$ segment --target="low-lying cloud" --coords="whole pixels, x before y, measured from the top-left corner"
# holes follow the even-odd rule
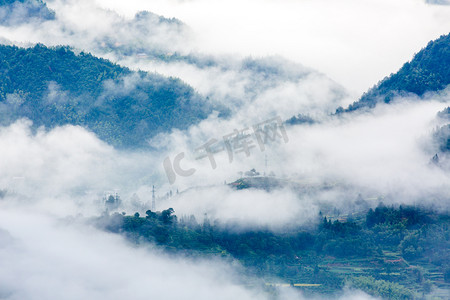
[[[389,203],[428,204],[443,208],[447,208],[450,190],[447,168],[434,166],[430,161],[436,150],[433,146],[433,131],[439,123],[436,113],[448,105],[448,95],[436,96],[422,102],[415,99],[401,99],[396,104],[382,105],[369,112],[349,114],[341,117],[324,118],[318,123],[310,125],[286,126],[288,142],[280,138],[269,144],[262,151],[255,140],[248,157],[245,153],[233,153],[233,161],[225,150],[214,154],[216,169],[207,158],[198,159],[195,150],[212,138],[220,139],[237,128],[251,127],[253,123],[240,123],[239,115],[226,119],[211,117],[186,131],[175,130],[170,134],[159,136],[147,151],[133,151],[117,150],[101,141],[92,133],[78,126],[66,126],[48,130],[41,128],[34,132],[29,121],[21,120],[0,130],[0,150],[1,160],[0,189],[6,191],[6,203],[26,202],[39,209],[56,213],[61,216],[78,213],[97,214],[103,211],[102,196],[107,192],[119,192],[124,204],[121,209],[130,213],[150,206],[152,184],[157,186],[158,209],[174,208],[177,214],[201,216],[205,213],[223,221],[237,221],[243,225],[281,227],[296,219],[300,225],[311,221],[325,203],[338,207],[346,207],[361,194],[365,198],[383,199]],[[261,174],[272,174],[286,183],[270,191],[256,190],[238,191],[225,185],[237,179],[252,168]],[[165,157],[172,158],[181,151],[187,153],[181,164],[184,169],[195,168],[195,173],[187,177],[178,176],[174,184],[170,186],[163,164]],[[135,192],[141,204],[132,206],[130,199]],[[175,195],[177,190],[181,193],[164,201],[163,196],[171,191]],[[369,206],[378,205],[375,199]]]
[[[119,236],[104,233],[84,225],[56,219],[28,211],[16,211],[2,208],[0,219],[0,295],[1,299],[121,299],[125,298],[140,299],[156,298],[161,299],[256,299],[268,299],[267,295],[257,289],[247,289],[244,282],[236,282],[239,278],[234,268],[219,261],[192,261],[174,257],[169,257],[151,248],[134,248],[129,245]]]

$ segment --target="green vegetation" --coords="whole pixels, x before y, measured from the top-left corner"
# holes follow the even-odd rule
[[[350,282],[353,287],[369,292],[373,295],[387,299],[397,300],[408,299],[413,299],[414,297],[413,293],[409,290],[398,284],[391,282],[383,280],[376,280],[370,276],[367,277],[361,276],[351,278]]]
[[[438,147],[438,150],[442,152],[449,152],[450,150],[450,124],[446,124],[437,129],[434,133],[434,140],[435,140]],[[450,107],[448,107],[442,111],[438,113],[438,117],[443,120],[448,121],[446,122],[450,121]]]
[[[77,55],[67,47],[48,48],[39,44],[34,47],[26,49],[13,46],[0,46],[0,107],[2,126],[21,118],[27,118],[33,121],[35,127],[44,126],[48,128],[68,124],[79,125],[91,130],[104,140],[118,147],[145,147],[147,139],[160,132],[175,128],[184,129],[206,117],[210,111],[204,100],[189,86],[177,79],[164,77],[157,74],[142,72],[135,72],[107,61],[82,52]]]
[[[393,100],[395,96],[413,94],[419,96],[423,96],[426,92],[439,91],[445,88],[450,82],[450,35],[447,34],[434,41],[429,42],[427,46],[415,55],[411,62],[406,62],[398,72],[385,78],[361,97],[359,101],[352,103],[345,111],[341,106],[336,112],[352,111],[363,108],[371,108],[380,102],[388,103]]]
[[[286,121],[285,123],[289,125],[308,124],[314,124],[315,122],[309,115],[299,114],[296,116],[294,116],[287,120]]]
[[[25,0],[0,0],[0,6],[3,6],[11,4],[16,2],[20,2],[21,3],[25,2]]]
[[[388,207],[381,205],[374,210],[370,209],[366,214],[352,216],[353,221],[343,222],[324,217],[316,228],[305,228],[287,229],[282,232],[274,232],[264,228],[245,230],[232,223],[222,224],[219,219],[212,222],[206,216],[202,223],[198,223],[194,216],[177,218],[172,209],[157,212],[147,211],[144,218],[137,213],[133,216],[126,216],[122,214],[105,215],[95,220],[96,224],[109,231],[123,234],[134,243],[148,242],[155,243],[170,253],[180,253],[193,256],[218,256],[224,259],[237,260],[244,266],[249,274],[264,278],[269,285],[276,283],[287,283],[308,292],[335,293],[341,290],[345,284],[350,285],[376,296],[391,299],[416,299],[438,287],[444,289],[450,289],[450,216],[412,207]]]

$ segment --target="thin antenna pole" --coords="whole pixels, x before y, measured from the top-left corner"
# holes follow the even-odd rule
[[[152,211],[155,211],[156,204],[155,193],[155,187],[153,184],[152,193]]]
[[[267,158],[267,154],[265,154],[265,166],[264,175],[268,174],[267,173],[267,160],[268,162]]]

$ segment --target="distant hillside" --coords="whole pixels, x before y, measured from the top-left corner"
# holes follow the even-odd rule
[[[77,55],[67,47],[47,48],[41,44],[29,49],[0,45],[0,123],[6,125],[20,118],[26,117],[33,121],[36,127],[44,125],[48,128],[67,124],[80,125],[93,131],[102,139],[117,147],[137,147],[144,146],[148,138],[160,132],[176,128],[183,129],[207,116],[210,111],[201,97],[189,86],[177,79],[164,77],[157,74],[142,72],[136,72],[83,52]]]
[[[442,126],[436,130],[434,134],[434,138],[438,146],[439,151],[444,152],[450,152],[450,123],[447,124]],[[450,122],[450,107],[448,107],[442,111],[438,113],[438,117],[443,120],[447,122]]]
[[[450,152],[450,124],[447,124],[438,129],[436,133],[435,132],[435,137],[437,141],[439,146],[439,150],[443,152]]]
[[[12,4],[16,2],[22,3],[26,1],[24,0],[0,0],[0,6],[4,6]]]
[[[43,1],[39,0],[0,0],[0,25],[11,26],[18,25],[22,23],[29,22],[41,22],[47,20],[52,20],[56,17],[54,11],[50,10]]]
[[[314,124],[315,122],[315,120],[308,115],[300,114],[296,115],[298,116],[294,116],[284,122],[289,125],[308,124]]]
[[[427,92],[443,90],[450,82],[450,35],[447,34],[434,41],[429,42],[427,46],[415,55],[411,62],[405,63],[399,71],[385,78],[361,97],[359,101],[353,103],[347,109],[339,108],[337,112],[352,111],[362,108],[371,108],[380,102],[389,103],[395,96],[400,95],[414,94],[420,96]]]

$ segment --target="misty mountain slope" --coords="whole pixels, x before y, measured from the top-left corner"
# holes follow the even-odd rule
[[[44,2],[40,0],[0,0],[0,25],[7,26],[15,26],[23,23],[32,22],[40,22],[48,20],[52,20],[56,17],[54,11],[50,10]]]
[[[425,0],[426,3],[437,5],[450,5],[450,1],[448,0]]]
[[[209,109],[200,96],[189,86],[174,78],[167,78],[157,74],[142,72],[136,72],[83,52],[77,55],[66,47],[47,48],[41,44],[27,49],[12,46],[0,46],[0,106],[1,118],[0,122],[4,125],[9,124],[20,118],[27,118],[33,121],[35,127],[44,126],[48,128],[67,124],[80,125],[94,131],[101,139],[119,147],[135,147],[144,146],[148,138],[160,132],[176,128],[184,129],[207,116]]]
[[[167,76],[180,78],[192,86],[202,95],[209,98],[218,106],[225,107],[230,111],[241,115],[243,120],[250,118],[260,120],[277,114],[287,120],[298,113],[309,114],[317,120],[317,115],[326,115],[333,112],[337,106],[350,104],[347,91],[327,76],[307,67],[276,55],[267,57],[258,57],[217,54],[204,52],[195,45],[196,37],[190,26],[175,18],[168,18],[146,11],[140,11],[130,18],[99,7],[88,5],[74,15],[68,14],[73,12],[73,3],[65,1],[53,1],[50,7],[56,11],[57,19],[37,25],[33,22],[21,24],[21,26],[8,28],[5,39],[9,41],[33,41],[53,46],[63,44],[92,53],[96,56],[106,58],[134,70],[156,71]],[[97,20],[99,15],[102,21],[101,29],[97,30],[98,25],[92,20]],[[83,20],[82,26],[77,22],[71,22],[76,18]]]
[[[439,130],[435,133],[435,137],[437,141],[439,146],[439,150],[443,152],[450,152],[450,124],[447,124],[438,129]]]
[[[448,107],[442,111],[438,113],[438,118],[442,120],[448,124],[446,124],[438,128],[434,133],[434,139],[437,145],[439,151],[444,152],[450,152],[450,107]]]
[[[450,82],[450,34],[442,36],[436,40],[429,42],[427,46],[417,53],[411,61],[404,64],[398,72],[385,78],[361,97],[359,101],[355,102],[348,107],[345,111],[353,111],[362,108],[372,108],[379,102],[389,103],[395,96],[400,95],[414,94],[418,96],[422,96],[427,92],[433,92],[443,90]],[[338,109],[338,113],[345,110]]]
[[[118,17],[110,24],[111,30],[99,35],[95,36],[91,43],[88,44],[89,48],[99,53],[109,54],[112,52],[118,57],[134,57],[140,59],[148,57],[153,57],[159,59],[167,59],[173,56],[175,57],[179,54],[174,54],[177,49],[174,45],[183,44],[187,42],[186,38],[189,34],[189,29],[184,23],[177,19],[173,18],[166,18],[148,11],[140,11],[130,20],[126,20]],[[117,17],[109,12],[110,17]]]
[[[372,296],[381,296],[385,299],[415,299],[413,291],[422,289],[423,280],[416,280],[417,274],[411,271],[414,265],[434,270],[433,282],[443,288],[449,288],[450,278],[443,280],[443,274],[450,271],[446,263],[450,254],[447,250],[450,245],[450,240],[445,237],[450,223],[449,215],[426,209],[410,206],[388,207],[381,204],[378,207],[349,215],[341,215],[337,213],[315,215],[316,222],[307,226],[285,228],[280,232],[273,232],[264,227],[257,226],[251,230],[243,230],[231,222],[224,223],[217,220],[204,219],[203,223],[197,221],[194,216],[177,218],[172,208],[158,212],[147,210],[144,218],[138,213],[128,216],[117,213],[110,216],[106,214],[92,222],[106,231],[123,234],[136,244],[151,242],[168,251],[181,251],[188,256],[220,254],[238,260],[246,268],[245,272],[264,278],[266,282],[272,282],[277,276],[280,281],[321,283],[315,292],[331,295],[344,287],[345,279],[358,280],[363,275],[396,282],[390,288],[380,289],[373,282],[373,278],[360,287]],[[344,266],[341,259],[345,259],[345,265],[367,266],[364,272],[348,268],[345,273],[337,270]],[[381,277],[379,273],[385,269],[402,274],[393,280],[387,277]],[[299,267],[286,270],[279,265],[286,265]],[[327,267],[311,272],[318,264]],[[390,264],[395,257],[396,264]],[[394,254],[391,249],[399,249]],[[403,232],[398,232],[399,225]]]
[[[349,102],[349,95],[346,89],[325,75],[313,69],[278,56],[254,57],[247,57],[241,58],[222,55],[215,56],[198,53],[192,53],[185,56],[181,55],[161,59],[149,56],[137,62],[132,59],[122,58],[118,61],[134,68],[139,66],[146,70],[156,69],[166,75],[177,76],[185,80],[202,94],[218,104],[222,105],[232,112],[234,117],[239,118],[244,123],[253,120],[269,118],[275,114],[286,120],[297,114],[310,115],[310,122],[334,111],[338,106]]]

